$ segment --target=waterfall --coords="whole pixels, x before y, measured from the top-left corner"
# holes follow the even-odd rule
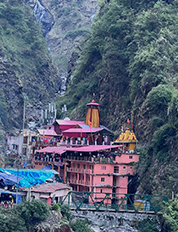
[[[37,20],[41,22],[42,26],[41,25],[42,32],[44,36],[44,38],[51,29],[54,24],[54,19],[53,15],[49,12],[49,10],[44,7],[39,0],[37,0],[35,5],[34,8],[34,14],[37,19]]]

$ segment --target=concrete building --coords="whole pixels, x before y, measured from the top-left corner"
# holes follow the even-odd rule
[[[58,183],[48,183],[42,184],[38,186],[32,187],[30,189],[26,189],[26,192],[28,192],[27,196],[29,199],[29,193],[31,197],[31,198],[38,199],[46,199],[47,204],[50,205],[53,203],[58,203],[58,202],[63,200],[63,199],[68,193],[68,192],[72,190],[73,189],[65,184],[61,183],[56,182]]]

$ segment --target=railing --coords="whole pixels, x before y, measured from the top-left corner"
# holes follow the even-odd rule
[[[84,169],[72,168],[68,168],[67,171],[70,172],[82,173],[87,174],[91,174],[92,172],[92,170],[88,169]]]
[[[78,181],[73,179],[71,179],[69,180],[71,184],[76,184],[88,186],[90,185],[90,182],[89,181],[79,180]]]
[[[85,209],[99,210],[108,211],[122,211],[127,212],[129,211],[134,212],[155,213],[161,211],[163,204],[164,201],[168,202],[168,198],[164,196],[149,195],[131,194],[106,193],[88,192],[78,192],[70,191],[60,203],[62,204],[66,204],[67,203],[71,208],[76,210]],[[82,181],[79,182],[82,183]]]

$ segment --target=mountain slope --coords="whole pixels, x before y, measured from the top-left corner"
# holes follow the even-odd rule
[[[71,83],[68,89],[66,96],[58,98],[58,107],[60,108],[65,103],[69,110],[70,117],[84,119],[86,108],[85,104],[91,100],[92,93],[95,92],[97,101],[101,103],[101,122],[107,126],[118,134],[122,125],[123,125],[129,117],[140,142],[140,161],[138,166],[140,185],[138,191],[151,194],[164,194],[170,197],[172,191],[178,192],[178,182],[173,173],[177,173],[176,158],[177,150],[176,146],[177,140],[177,130],[178,116],[177,111],[178,107],[177,100],[178,93],[177,88],[177,53],[178,45],[177,40],[178,26],[178,19],[177,10],[178,1],[127,1],[114,0],[106,2],[102,1],[100,11],[92,28],[91,34],[87,42],[81,45],[78,53],[80,57],[76,64],[75,71],[71,77]]]
[[[43,104],[47,104],[50,100],[54,98],[60,87],[60,79],[57,70],[53,65],[48,51],[46,42],[41,33],[41,31],[29,7],[25,5],[25,1],[11,1],[2,0],[0,4],[0,59],[1,71],[0,75],[1,79],[0,87],[0,91],[4,97],[8,113],[7,112],[7,119],[11,119],[7,124],[21,128],[23,100],[22,93],[26,94],[30,101],[32,106],[38,107],[38,109],[43,108]]]

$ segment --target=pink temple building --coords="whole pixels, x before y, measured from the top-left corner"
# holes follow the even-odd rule
[[[134,168],[134,162],[138,162],[139,158],[138,154],[130,153],[123,153],[122,151],[123,147],[120,145],[94,145],[96,146],[91,146],[76,148],[70,148],[66,149],[67,160],[68,164],[67,173],[67,179],[72,187],[74,191],[95,192],[95,198],[98,203],[105,195],[104,193],[111,193],[107,203],[115,203],[115,204],[119,203],[122,198],[124,194],[128,193],[128,180],[137,172]]]
[[[60,138],[60,142],[59,146],[51,147],[47,147],[36,151],[33,160],[34,167],[39,169],[50,164],[52,169],[56,170],[64,183],[68,183],[74,191],[81,192],[92,192],[94,198],[98,203],[105,195],[105,193],[109,193],[109,197],[107,197],[107,203],[112,204],[118,204],[129,191],[128,185],[136,173],[134,167],[134,163],[139,161],[139,156],[135,151],[137,140],[135,134],[128,127],[126,131],[123,130],[122,133],[115,142],[111,146],[112,133],[105,127],[100,125],[99,108],[99,104],[93,100],[91,103],[87,104],[88,108],[85,122],[80,121],[60,120],[56,120],[53,124],[54,131]]]

